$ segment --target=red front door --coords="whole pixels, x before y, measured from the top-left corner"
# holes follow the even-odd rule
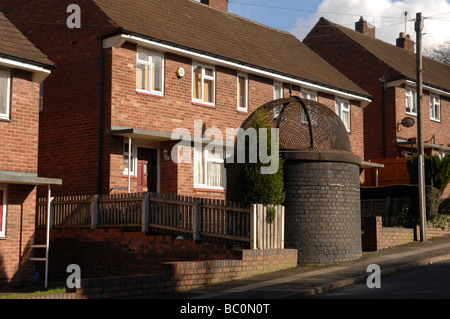
[[[140,193],[147,192],[148,190],[148,162],[145,160],[138,160],[138,175],[137,188],[137,192]]]

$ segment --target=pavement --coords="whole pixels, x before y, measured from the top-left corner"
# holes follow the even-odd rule
[[[365,282],[372,273],[368,271],[368,266],[374,264],[379,265],[381,272],[381,279],[385,276],[398,272],[450,259],[450,235],[421,242],[415,242],[374,252],[364,252],[360,259],[350,262],[326,266],[314,265],[300,266],[285,270],[220,284],[211,285],[203,288],[185,292],[173,293],[156,296],[157,299],[243,299],[267,299],[276,300],[309,298],[308,297],[357,283]]]

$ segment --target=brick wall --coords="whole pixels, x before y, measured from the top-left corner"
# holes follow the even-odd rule
[[[375,251],[408,243],[414,241],[415,236],[414,229],[402,228],[382,227],[382,216],[375,216],[373,217],[365,217],[363,221],[363,227],[364,233],[362,237],[362,243],[363,251]]]
[[[374,216],[372,217],[365,217],[363,221],[363,227],[364,233],[362,237],[363,251],[375,251],[408,243],[419,239],[420,229],[418,224],[415,229],[413,228],[404,228],[382,227],[382,216]],[[426,228],[426,235],[427,239],[448,235],[450,234],[450,228],[448,224],[446,228],[437,228],[428,224]]]
[[[69,264],[76,264],[80,266],[83,278],[95,278],[130,275],[156,273],[161,272],[161,262],[188,260],[235,259],[234,251],[223,245],[203,245],[191,240],[174,240],[169,236],[154,236],[139,232],[122,232],[117,229],[98,229],[94,230],[88,229],[52,229],[50,236],[50,257],[52,261],[49,268],[52,278],[67,278],[66,269]],[[38,229],[36,233],[36,242],[45,243],[45,231]]]
[[[34,240],[35,211],[36,193],[35,186],[21,185],[14,185],[10,184],[7,189],[6,238],[0,238],[0,283],[5,282],[14,282],[19,281],[30,282],[33,280],[32,275],[32,266],[29,260],[31,255],[30,246]]]
[[[361,256],[360,213],[359,166],[351,163],[323,162],[314,162],[286,159],[284,171],[286,178],[285,182],[287,192],[285,218],[285,247],[299,249],[299,263],[335,263],[344,262],[356,259]]]
[[[32,82],[32,74],[19,70],[11,70],[11,105],[10,120],[0,120],[0,170],[12,171],[29,172],[36,173],[38,164],[38,142],[39,120],[39,84]]]

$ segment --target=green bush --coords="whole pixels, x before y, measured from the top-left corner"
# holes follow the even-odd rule
[[[450,182],[450,155],[445,156],[442,160],[436,155],[429,156],[425,154],[424,158],[425,174],[425,185],[433,186],[438,189],[442,193]],[[418,184],[418,157],[419,156],[415,155],[407,161],[407,169],[410,176],[410,183],[414,185]]]
[[[266,164],[262,163],[258,157],[256,163],[247,163],[233,165],[230,170],[234,180],[235,190],[232,194],[232,199],[243,202],[247,204],[259,203],[268,206],[269,212],[269,216],[268,221],[272,221],[275,217],[275,205],[281,205],[285,202],[286,195],[284,187],[283,160],[277,153],[279,160],[279,168],[277,172],[273,174],[261,174],[261,166],[271,166],[270,162]],[[266,111],[262,109],[258,109],[252,116],[251,126],[258,132],[260,128],[267,128],[267,150],[271,151],[271,126]],[[259,148],[259,135],[258,133],[256,142]],[[249,145],[246,145],[246,155],[248,155]],[[249,144],[247,139],[246,144]]]

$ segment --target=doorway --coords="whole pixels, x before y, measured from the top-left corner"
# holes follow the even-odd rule
[[[155,149],[138,147],[137,184],[137,193],[148,192],[157,192],[157,173],[158,167],[157,163],[158,157],[158,151]]]

